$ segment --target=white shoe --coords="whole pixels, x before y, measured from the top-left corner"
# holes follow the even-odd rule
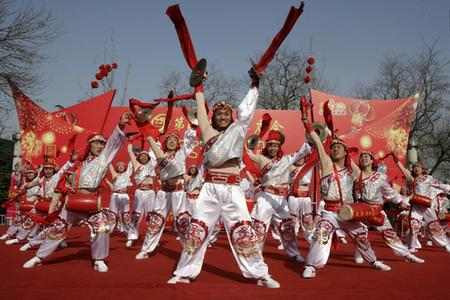
[[[261,286],[269,288],[280,288],[280,284],[269,275],[267,275],[267,276],[263,278],[258,280],[257,283],[258,286]]]
[[[433,246],[433,242],[430,240],[429,239],[426,243],[427,246]]]
[[[446,251],[449,253],[450,253],[450,244],[449,244],[445,246]]]
[[[7,245],[11,245],[19,243],[19,240],[17,239],[8,239],[10,240],[6,240],[5,243]]]
[[[340,237],[339,240],[342,244],[348,244],[348,242],[345,237]]]
[[[304,269],[302,276],[306,279],[310,279],[316,277],[316,269],[314,267],[310,266],[306,266]]]
[[[30,250],[28,249],[32,248],[31,244],[29,243],[24,244],[23,246],[21,246],[19,250],[24,252],[25,251]]]
[[[410,253],[416,253],[419,251],[415,248],[410,248],[408,249]]]
[[[363,264],[364,262],[364,260],[359,251],[355,251],[354,256],[354,260],[356,264]]]
[[[390,271],[391,269],[391,267],[385,264],[381,261],[376,261],[373,263],[373,267],[379,270],[384,271]]]
[[[407,261],[415,263],[424,263],[425,261],[425,260],[418,257],[410,253],[406,256],[405,257]]]
[[[40,258],[36,256],[35,256],[23,264],[23,268],[33,268],[41,264],[42,262]]]
[[[190,279],[189,278],[185,278],[174,275],[174,276],[170,278],[167,282],[169,284],[185,283],[188,284],[190,283]]]
[[[180,241],[181,239],[178,235],[176,238],[177,241]]]
[[[0,240],[4,240],[8,239],[9,235],[7,234],[5,234],[1,236],[0,239]]]
[[[127,240],[126,245],[127,249],[128,248],[132,247],[133,243],[133,240]]]
[[[276,248],[279,250],[284,250],[284,246],[281,244]]]
[[[144,252],[140,252],[134,257],[138,260],[141,260],[149,258],[148,253]]]
[[[96,260],[94,263],[94,270],[100,272],[108,272],[108,267],[103,260]]]
[[[64,241],[61,241],[60,245],[59,243],[59,248],[67,248],[68,247],[68,243],[67,242],[63,240]]]

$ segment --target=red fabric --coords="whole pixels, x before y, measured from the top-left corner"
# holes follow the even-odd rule
[[[191,37],[185,20],[178,5],[174,5],[167,8],[166,13],[174,24],[180,43],[181,48],[187,63],[191,70],[193,69],[197,63],[197,59]]]
[[[266,50],[256,65],[254,66],[257,73],[263,73],[264,71],[272,60],[277,50],[278,50],[282,43],[290,32],[303,11],[302,7],[298,8],[292,6],[283,26],[273,39],[270,45]]]
[[[282,133],[280,131],[276,130],[270,130],[266,139],[266,143],[272,141],[277,141],[281,143],[281,145],[284,141],[284,137]]]
[[[257,178],[261,177],[261,173],[258,167],[254,161],[252,160],[251,159],[248,154],[247,151],[243,151],[243,161],[247,170],[256,178]]]
[[[331,111],[329,107],[329,101],[327,101],[324,103],[323,110],[324,119],[325,121],[327,126],[330,130],[333,134],[334,132],[334,127],[332,115]]]
[[[269,129],[272,121],[272,118],[270,114],[268,113],[264,113],[261,120],[261,124],[259,136],[261,138],[264,136]]]

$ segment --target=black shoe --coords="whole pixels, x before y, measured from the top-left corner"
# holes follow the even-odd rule
[[[197,63],[193,69],[190,76],[190,86],[192,87],[196,87],[203,83],[203,79],[204,81],[206,71],[207,63],[206,59],[202,58]]]

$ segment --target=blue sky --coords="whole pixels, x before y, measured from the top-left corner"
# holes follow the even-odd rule
[[[95,1],[81,0],[76,1],[62,0],[34,0],[32,4],[50,9],[61,25],[62,34],[43,51],[49,58],[41,70],[46,82],[46,88],[36,97],[42,100],[44,106],[51,110],[57,102],[67,106],[85,97],[97,66],[102,63],[105,45],[111,51],[111,37],[113,37],[119,67],[115,81],[120,93],[114,104],[119,104],[125,80],[126,66],[130,63],[131,69],[128,81],[128,96],[150,99],[160,96],[158,87],[162,75],[175,70],[186,71],[187,67],[181,53],[172,23],[164,13],[168,6],[177,2],[160,0],[132,1],[99,0]],[[289,47],[309,52],[311,37],[313,41],[313,50],[318,60],[318,65],[335,88],[335,94],[349,95],[356,84],[362,81],[370,82],[377,73],[378,64],[385,53],[395,52],[409,54],[417,52],[424,43],[439,39],[439,48],[450,53],[450,30],[449,17],[450,1],[438,0],[340,0],[311,0],[306,2],[305,12],[286,41]],[[281,25],[291,5],[299,5],[297,0],[247,0],[209,1],[192,0],[179,2],[190,29],[199,57],[205,57],[228,75],[241,76],[249,69],[248,58],[255,53],[263,50]],[[22,1],[24,6],[30,1]]]

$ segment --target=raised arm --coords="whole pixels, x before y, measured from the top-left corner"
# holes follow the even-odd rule
[[[194,130],[189,126],[186,130],[184,134],[182,150],[184,154],[186,157],[190,155],[195,146],[196,136],[196,131]]]
[[[358,165],[352,160],[351,161],[352,175],[354,179],[359,178],[361,171]]]
[[[133,151],[133,146],[130,142],[127,147],[129,158],[130,156],[130,160],[135,171],[139,166],[139,164],[136,158],[136,156]]]
[[[402,173],[405,177],[407,181],[412,182],[414,181],[414,179],[410,171],[404,167],[404,166],[398,158],[394,155],[394,160],[397,165]]]
[[[159,144],[157,143],[156,142],[153,137],[149,136],[147,139],[147,140],[150,145],[150,147],[152,151],[156,157],[157,160],[161,160],[165,158],[164,152],[162,150]]]
[[[106,178],[105,177],[105,181],[108,186],[109,187],[112,192],[113,190],[113,184]]]
[[[109,170],[111,174],[112,180],[116,180],[115,179],[117,176],[117,171],[116,173],[115,169],[112,164],[109,164]]]
[[[201,129],[201,134],[203,141],[207,141],[208,140],[215,135],[215,131],[214,130],[210,124],[207,111],[206,112],[204,93],[202,92],[195,92],[195,97],[197,105],[197,115],[200,131]]]
[[[321,171],[322,178],[329,175],[332,174],[333,170],[333,164],[331,159],[327,153],[317,133],[312,130],[307,130],[307,136],[309,135],[315,146],[318,152],[319,156],[319,160]]]
[[[259,95],[258,90],[256,87],[252,87],[248,92],[247,94],[238,107],[237,112],[237,117],[239,121],[244,127],[248,127],[254,115],[256,108],[258,97]]]

